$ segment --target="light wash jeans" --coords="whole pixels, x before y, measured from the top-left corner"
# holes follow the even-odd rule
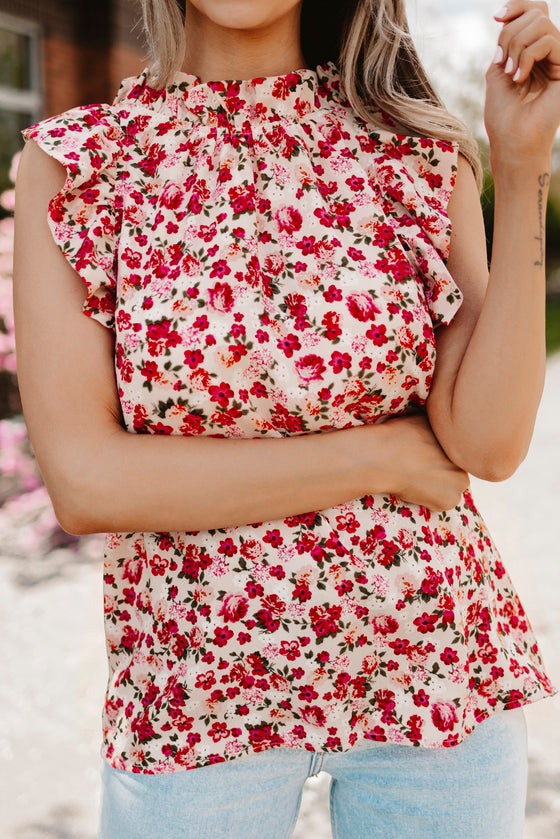
[[[333,839],[522,839],[527,777],[527,741],[525,719],[521,709],[498,713],[481,724],[462,744],[444,750],[362,741],[345,753],[312,752],[298,749],[277,748],[204,767],[163,775],[136,774],[117,770],[104,762],[100,839],[289,839],[294,829],[305,780],[323,770],[331,775],[330,806]]]

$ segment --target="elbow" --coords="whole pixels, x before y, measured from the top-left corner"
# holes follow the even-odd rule
[[[84,516],[82,512],[75,510],[69,505],[63,505],[57,504],[54,508],[55,515],[60,526],[66,533],[75,536],[83,536],[95,533],[102,532],[101,528],[97,527],[89,517]]]
[[[490,482],[502,482],[512,477],[525,458],[528,450],[512,446],[503,448],[495,446],[483,452],[477,452],[469,457],[462,457],[455,462],[471,475],[482,480]]]
[[[81,536],[105,532],[101,524],[99,505],[94,499],[102,497],[94,478],[94,472],[86,468],[79,468],[69,463],[66,469],[58,471],[47,486],[51,499],[55,515],[61,528],[70,535]]]
[[[471,475],[482,480],[490,482],[501,482],[507,480],[515,473],[517,466],[504,462],[501,461],[497,462],[485,462],[472,469],[468,470]]]
[[[55,515],[60,526],[66,533],[75,536],[80,536],[89,535],[95,533],[104,532],[102,528],[98,526],[91,515],[89,515],[83,504],[77,504],[67,497],[63,497],[53,501],[53,507]]]

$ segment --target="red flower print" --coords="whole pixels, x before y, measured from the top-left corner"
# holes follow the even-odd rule
[[[364,738],[370,740],[380,742],[387,742],[387,737],[385,731],[382,727],[378,725],[373,728],[368,732],[364,736]]]
[[[314,726],[322,727],[326,725],[326,717],[324,712],[319,706],[313,705],[307,705],[299,709],[300,713],[304,721]]]
[[[218,615],[223,617],[224,621],[238,621],[245,617],[248,611],[248,600],[245,596],[238,594],[229,594],[224,597],[222,605]]]
[[[295,363],[296,368],[301,379],[308,385],[311,381],[323,380],[323,373],[327,370],[323,360],[320,356],[313,354],[309,354],[298,359]]]
[[[219,647],[224,647],[227,643],[229,639],[233,637],[234,633],[226,626],[222,627],[217,627],[214,631],[214,643]]]
[[[333,63],[319,69],[256,81],[181,82],[173,88],[151,89],[146,74],[125,82],[114,104],[75,109],[31,129],[44,149],[65,163],[69,178],[49,209],[49,221],[63,255],[86,281],[84,312],[114,332],[116,379],[125,427],[131,433],[264,439],[329,432],[425,410],[435,361],[434,325],[451,322],[462,298],[445,267],[451,231],[445,211],[455,178],[458,144],[399,134],[385,114],[373,133],[357,126]],[[278,746],[344,750],[363,738],[437,748],[453,746],[493,712],[538,698],[551,690],[528,621],[469,493],[455,509],[442,514],[378,493],[271,521],[189,532],[107,534],[104,601],[111,681],[104,713],[105,755],[116,766],[138,773],[180,772]]]
[[[231,287],[228,283],[217,282],[213,287],[208,290],[209,300],[210,306],[217,311],[222,312],[230,312],[233,306],[234,299]]]
[[[384,636],[396,632],[399,628],[399,623],[395,618],[390,615],[377,615],[371,621],[371,625],[374,632]]]
[[[209,691],[216,683],[215,674],[213,670],[209,670],[204,673],[199,674],[196,679],[195,685],[197,688],[201,688],[206,691]]]
[[[226,382],[221,382],[220,386],[210,386],[209,388],[210,398],[212,402],[217,402],[222,408],[226,408],[230,399],[234,396],[234,392]]]
[[[177,210],[183,202],[185,198],[185,191],[178,184],[171,182],[163,189],[160,199],[160,203],[169,210]]]
[[[204,357],[202,353],[198,348],[194,350],[189,350],[185,351],[184,356],[185,363],[193,370],[204,361]]]
[[[458,720],[457,714],[455,706],[452,702],[439,701],[433,703],[431,713],[432,720],[437,729],[441,731],[448,731],[453,729]]]
[[[418,707],[429,707],[429,696],[422,688],[418,692],[413,695],[413,700],[414,704]]]
[[[284,338],[277,341],[278,348],[282,350],[287,358],[292,358],[294,351],[301,349],[301,345],[297,336],[293,334],[289,334]]]
[[[240,552],[243,557],[253,562],[257,562],[262,558],[263,550],[261,543],[256,540],[247,539],[240,545]]]
[[[215,741],[213,742],[218,742],[220,739],[227,738],[230,732],[226,724],[224,723],[214,722],[208,732],[209,736]]]
[[[286,641],[282,641],[280,647],[280,653],[286,657],[289,661],[293,661],[301,655],[298,641],[295,640],[290,642]]]
[[[379,314],[381,311],[375,304],[373,296],[368,292],[349,294],[346,298],[346,304],[351,316],[361,322],[367,322],[375,319],[375,314]]]
[[[432,189],[437,189],[441,188],[443,181],[442,174],[438,173],[431,172],[426,175],[426,179],[428,183]]]
[[[331,355],[331,359],[329,360],[328,364],[332,367],[335,374],[342,372],[342,370],[350,368],[352,359],[349,353],[342,353],[338,351],[334,351]]]
[[[384,324],[380,324],[372,327],[366,331],[366,336],[372,340],[375,346],[382,346],[387,343],[388,339],[386,334],[387,328]]]
[[[450,665],[459,662],[459,657],[456,651],[449,647],[446,647],[442,653],[440,654],[440,658],[445,664]]]
[[[275,216],[274,216],[280,232],[284,231],[289,234],[293,233],[301,229],[302,223],[302,217],[299,211],[294,206],[285,206],[276,211]]]
[[[429,615],[428,613],[424,612],[421,617],[414,619],[413,624],[417,627],[418,631],[424,634],[434,632],[438,619],[438,615]]]
[[[121,256],[122,261],[126,264],[128,268],[132,270],[140,268],[142,261],[142,255],[140,252],[134,251],[129,247],[124,249],[124,250]]]
[[[145,717],[137,719],[133,719],[131,725],[131,731],[136,734],[137,739],[141,743],[146,743],[155,736],[155,732],[152,723]]]
[[[123,578],[129,581],[136,586],[140,582],[144,565],[142,559],[138,558],[129,558],[124,560],[123,567],[124,569],[123,574]]]
[[[271,594],[267,597],[262,599],[262,604],[265,609],[275,614],[279,615],[283,613],[286,608],[286,604],[275,594]]]

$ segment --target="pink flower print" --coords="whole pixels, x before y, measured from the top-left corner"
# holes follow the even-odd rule
[[[376,306],[372,295],[368,292],[362,292],[349,295],[346,298],[346,305],[352,317],[362,322],[366,322],[375,319],[375,314],[379,314],[381,310]]]
[[[178,184],[170,183],[164,189],[161,195],[160,200],[161,204],[167,208],[173,210],[177,210],[183,202],[185,196],[185,192]]]
[[[182,269],[182,273],[187,276],[193,276],[199,274],[201,266],[199,261],[196,257],[191,254],[186,254],[183,259],[181,265]]]
[[[301,345],[297,335],[290,333],[284,338],[277,341],[278,348],[282,350],[287,358],[292,358],[294,351],[301,349]]]
[[[200,627],[195,626],[191,630],[189,634],[189,643],[190,647],[195,649],[201,647],[203,642],[203,635],[202,631]]]
[[[268,274],[275,276],[279,276],[285,265],[285,260],[281,253],[274,253],[267,256],[264,261],[264,271]]]
[[[245,617],[248,611],[248,599],[244,596],[240,594],[230,594],[225,596],[220,610],[218,615],[223,617],[224,621],[237,621]]]
[[[334,239],[330,241],[318,241],[315,246],[315,254],[318,260],[327,262],[333,259],[333,255],[335,251],[335,241],[339,244],[338,240]]]
[[[399,624],[397,620],[390,615],[377,615],[371,621],[371,625],[374,632],[385,636],[396,632],[399,628]]]
[[[124,569],[123,578],[136,585],[139,583],[142,575],[143,565],[142,559],[138,558],[129,558],[124,561],[123,565]]]
[[[433,704],[431,714],[432,720],[435,726],[441,731],[445,731],[452,730],[458,720],[455,705],[451,702],[440,701]]]
[[[232,308],[234,302],[234,298],[231,286],[227,283],[218,282],[213,287],[208,290],[209,300],[210,306],[217,311],[224,312],[229,312]]]
[[[300,377],[307,385],[312,381],[323,380],[323,374],[326,370],[326,367],[321,357],[314,354],[309,354],[297,360],[295,364]]]
[[[261,559],[263,554],[263,548],[262,543],[256,540],[245,540],[240,547],[240,552],[243,557],[255,563]]]
[[[437,624],[438,618],[437,614],[433,614],[431,615],[425,612],[424,612],[421,617],[415,618],[413,622],[417,628],[419,632],[424,634],[434,632]]]
[[[387,328],[384,324],[374,326],[367,330],[366,335],[367,337],[371,338],[375,346],[381,346],[387,343],[388,339],[386,334]]]
[[[128,268],[132,269],[136,269],[140,267],[142,258],[141,253],[133,251],[129,246],[122,252],[121,257],[122,261],[126,264]]]
[[[342,353],[339,351],[333,351],[330,361],[328,362],[330,366],[332,366],[334,373],[338,373],[342,372],[342,370],[350,368],[352,359],[349,353]]]
[[[276,212],[275,217],[279,231],[284,231],[288,233],[293,233],[301,229],[302,223],[302,216],[296,208],[291,206],[285,206]]]
[[[210,274],[210,277],[223,277],[231,273],[231,269],[225,259],[219,259],[212,263]]]
[[[317,706],[307,705],[299,708],[299,710],[305,722],[309,723],[316,726],[321,727],[325,726],[326,722],[326,718],[322,709]]]

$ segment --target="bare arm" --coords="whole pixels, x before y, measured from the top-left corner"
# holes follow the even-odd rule
[[[64,184],[64,169],[30,142],[22,155],[17,182],[14,298],[19,381],[25,415],[36,456],[61,526],[74,533],[191,530],[246,524],[329,507],[369,493],[391,493],[441,510],[455,506],[468,477],[447,460],[424,420],[417,418],[393,420],[382,425],[286,438],[248,440],[130,434],[123,427],[115,380],[113,333],[83,315],[84,284],[59,251],[47,225],[47,202]]]
[[[451,325],[438,331],[438,362],[427,407],[430,422],[442,446],[452,460],[472,474],[490,480],[501,480],[512,474],[527,453],[542,392],[545,364],[545,299],[544,222],[551,148],[560,110],[560,81],[549,81],[542,94],[531,102],[523,102],[519,82],[527,79],[534,62],[525,60],[518,83],[513,82],[502,66],[492,65],[487,75],[486,121],[490,142],[496,201],[493,255],[489,278],[486,266],[484,230],[476,186],[468,164],[461,158],[457,181],[448,209],[453,226],[449,268],[464,293],[464,304]],[[539,29],[532,31],[540,45],[533,53],[533,60],[543,58],[538,49],[552,49],[560,63],[560,42],[557,31],[537,3],[514,0],[507,5],[523,44],[524,14],[529,14],[529,27],[534,26],[535,13],[548,40],[543,48]],[[506,26],[501,38],[507,59],[508,51],[514,55],[510,32]]]

